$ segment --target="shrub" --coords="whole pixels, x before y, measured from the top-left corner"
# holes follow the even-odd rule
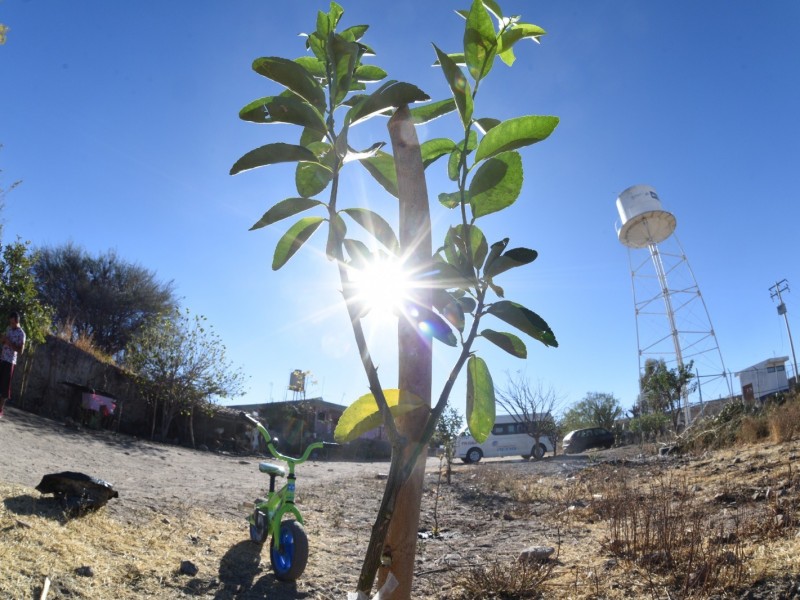
[[[766,417],[762,415],[755,415],[753,416],[747,416],[743,418],[739,427],[736,437],[738,442],[745,443],[755,443],[767,437],[770,432],[770,426]]]
[[[768,431],[773,442],[785,442],[791,440],[800,425],[800,403],[796,401],[789,401],[773,410],[768,418]]]

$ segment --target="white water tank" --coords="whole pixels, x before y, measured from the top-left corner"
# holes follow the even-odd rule
[[[618,232],[619,242],[631,248],[641,248],[658,243],[668,238],[674,231],[676,227],[676,220],[674,216],[662,208],[661,202],[656,192],[652,187],[645,185],[635,185],[624,190],[617,199],[616,204],[622,225]]]

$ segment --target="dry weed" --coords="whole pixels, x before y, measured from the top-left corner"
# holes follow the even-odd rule
[[[493,563],[487,566],[477,566],[453,576],[452,589],[449,598],[453,600],[479,600],[498,599],[535,600],[544,597],[548,581],[552,578],[554,562],[547,561],[542,563],[531,562]]]
[[[776,408],[770,415],[768,419],[768,426],[770,437],[773,442],[780,443],[790,441],[797,432],[800,427],[800,402],[794,400]]]

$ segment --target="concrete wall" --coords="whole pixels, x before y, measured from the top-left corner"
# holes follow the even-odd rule
[[[13,379],[11,405],[60,421],[69,418],[80,422],[82,393],[94,391],[98,394],[115,398],[117,415],[109,423],[113,430],[150,439],[152,428],[152,407],[140,396],[134,379],[117,366],[100,361],[90,354],[59,338],[48,336],[46,343],[26,352],[19,358]],[[213,449],[239,450],[249,428],[237,416],[237,412],[217,405],[209,405],[203,410],[195,411],[193,428],[195,444]],[[188,415],[177,415],[173,422],[166,441],[191,446],[191,438]]]
[[[119,431],[141,435],[148,430],[149,417],[147,405],[139,395],[134,382],[124,371],[116,366],[98,361],[94,356],[59,338],[48,336],[46,343],[24,353],[19,359],[15,370],[12,388],[12,404],[29,411],[56,419],[78,418],[81,396],[81,385],[116,398],[121,417]]]

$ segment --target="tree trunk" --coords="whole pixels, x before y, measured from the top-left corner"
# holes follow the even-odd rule
[[[193,403],[190,407],[189,417],[189,430],[191,447],[196,449],[194,430],[193,426],[194,418],[194,411],[195,407]]]
[[[418,140],[409,109],[403,105],[391,118],[388,125],[394,154],[397,175],[400,206],[399,225],[399,239],[407,271],[415,272],[430,260],[432,255],[431,228],[427,191]],[[391,518],[384,551],[391,559],[391,571],[399,582],[391,600],[409,599],[411,594],[426,454],[422,452],[410,476],[400,487],[394,513]],[[398,387],[423,399],[430,407],[432,380],[432,362],[431,339],[421,334],[418,325],[401,316],[398,327],[399,357]],[[425,426],[429,412],[420,410],[398,419],[398,431],[407,441],[401,449],[402,464],[407,464]],[[430,290],[420,288],[412,291],[414,301],[429,310],[432,304]],[[384,571],[379,575],[379,586],[383,584],[389,573]]]

